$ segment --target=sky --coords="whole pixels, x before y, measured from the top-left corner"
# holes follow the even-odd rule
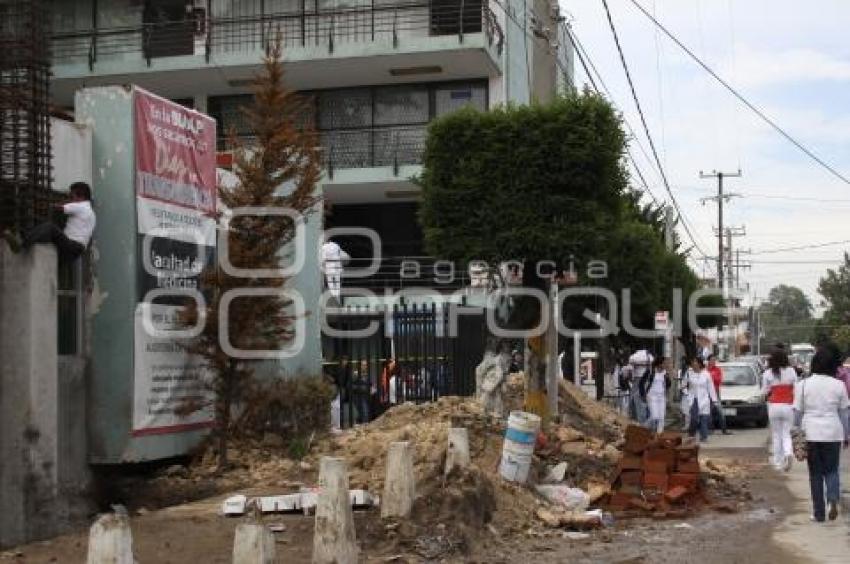
[[[742,172],[742,177],[725,180],[724,191],[740,194],[725,205],[725,226],[744,226],[747,234],[734,240],[734,248],[754,253],[746,257],[752,268],[741,271],[742,282],[749,284],[750,300],[764,300],[772,287],[779,284],[797,285],[818,305],[817,283],[828,267],[840,265],[847,243],[790,251],[763,253],[780,249],[850,240],[850,186],[826,171],[764,123],[688,57],[627,0],[608,0],[614,21],[645,117],[673,192],[702,251],[712,259],[693,266],[700,275],[713,276],[716,272],[717,240],[713,232],[717,225],[717,204],[700,200],[717,194],[717,180],[700,178],[700,171]],[[652,14],[709,66],[791,135],[846,177],[850,177],[850,44],[847,40],[850,5],[846,0],[812,0],[804,3],[788,0],[635,0]],[[560,0],[578,40],[582,43],[644,150],[631,141],[633,155],[657,199],[669,201],[640,122],[607,21],[602,0]],[[576,58],[576,83],[581,86],[589,81]],[[682,241],[690,241],[680,227]]]

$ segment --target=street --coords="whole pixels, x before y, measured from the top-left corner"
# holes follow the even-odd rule
[[[850,456],[846,450],[842,454],[841,470],[842,498],[842,511],[837,521],[820,524],[810,522],[811,506],[807,468],[805,463],[795,463],[788,475],[780,475],[777,484],[786,490],[790,500],[785,517],[776,528],[771,538],[783,550],[805,561],[821,563],[844,563],[850,560],[850,489]],[[708,456],[721,453],[728,456],[735,456],[736,452],[744,453],[762,450],[765,464],[769,453],[769,429],[748,429],[734,429],[734,434],[725,436],[720,434],[713,435],[704,450]]]

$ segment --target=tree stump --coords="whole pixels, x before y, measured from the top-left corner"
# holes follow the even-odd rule
[[[466,468],[470,463],[470,456],[468,432],[466,428],[459,428],[453,427],[449,429],[448,438],[448,444],[445,471],[446,476],[456,467],[461,468]]]
[[[349,485],[346,462],[343,458],[324,457],[321,461],[319,479],[319,492],[317,502],[312,563],[317,564],[356,564],[358,557],[355,528],[349,493]]]
[[[258,523],[242,523],[238,525],[235,531],[233,550],[233,564],[272,564],[276,563],[275,540],[273,534],[264,524]]]
[[[382,518],[397,517],[405,517],[409,515],[412,509],[415,495],[415,480],[413,468],[413,447],[408,441],[391,443],[388,450],[387,470],[383,498],[381,502],[381,512]]]
[[[132,548],[132,536],[129,519],[126,514],[111,513],[100,516],[91,527],[88,547],[87,564],[135,564]]]

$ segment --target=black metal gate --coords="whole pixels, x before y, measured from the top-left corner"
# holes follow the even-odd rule
[[[475,390],[475,369],[483,355],[486,334],[484,313],[482,309],[450,304],[414,305],[396,305],[390,309],[350,308],[327,314],[327,328],[323,335],[324,370],[334,381],[339,390],[340,425],[344,427],[373,420],[391,406],[410,401],[419,403],[431,401],[447,395],[471,396]]]

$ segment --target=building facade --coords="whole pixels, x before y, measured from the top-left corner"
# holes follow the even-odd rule
[[[286,86],[310,94],[324,152],[325,170],[322,191],[333,212],[326,219],[329,227],[369,227],[383,238],[382,259],[423,256],[422,239],[416,218],[418,187],[410,180],[420,172],[427,125],[432,120],[467,105],[483,110],[505,103],[544,102],[572,85],[572,58],[558,6],[549,0],[193,0],[53,0],[53,98],[56,105],[70,107],[77,88],[129,82],[217,118],[220,150],[227,149],[226,132],[246,133],[240,107],[250,102],[251,82],[261,68],[261,57],[275,36],[282,39]],[[349,252],[356,258],[371,258],[375,250],[362,240],[348,239]]]

